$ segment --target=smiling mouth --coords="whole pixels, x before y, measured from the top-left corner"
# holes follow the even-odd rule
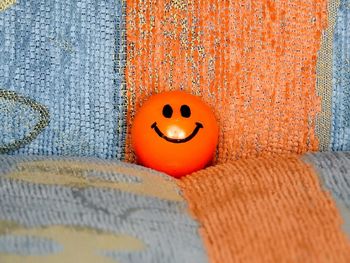
[[[203,128],[203,126],[201,123],[197,122],[195,123],[196,125],[196,127],[191,134],[187,137],[182,139],[178,139],[170,138],[163,134],[159,129],[156,122],[154,122],[151,126],[151,128],[155,130],[155,131],[158,135],[160,137],[164,139],[169,142],[174,143],[184,143],[189,141],[194,137],[195,137],[200,129],[201,128]]]

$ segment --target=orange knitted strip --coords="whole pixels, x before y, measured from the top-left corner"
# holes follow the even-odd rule
[[[164,90],[183,89],[201,96],[214,109],[221,128],[220,142],[218,154],[219,163],[244,157],[255,156],[267,153],[301,153],[319,148],[314,128],[316,115],[320,110],[320,102],[316,93],[316,56],[320,46],[320,35],[327,22],[326,10],[327,0],[245,0],[237,1],[191,0],[127,0],[127,60],[126,73],[128,105],[128,133],[135,113],[144,100],[152,94]],[[126,146],[126,159],[131,162],[133,158],[128,135]]]
[[[242,160],[224,165],[216,166],[193,174],[182,179],[179,183],[189,204],[191,212],[201,225],[200,232],[205,243],[209,257],[213,263],[248,262],[303,262],[314,263],[330,262],[345,263],[350,262],[350,244],[345,235],[341,230],[342,221],[329,193],[323,190],[313,169],[295,156],[276,157]]]

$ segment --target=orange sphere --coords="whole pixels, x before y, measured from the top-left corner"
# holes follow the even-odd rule
[[[147,167],[155,169],[166,173],[177,178],[203,168],[211,162],[214,156],[218,140],[218,126],[214,115],[210,108],[196,96],[180,91],[171,91],[154,95],[147,101],[143,105],[136,114],[133,124],[131,134],[133,147],[139,163]]]

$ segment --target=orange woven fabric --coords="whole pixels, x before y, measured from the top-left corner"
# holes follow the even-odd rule
[[[189,204],[190,209],[201,225],[200,231],[205,243],[210,260],[214,263],[247,262],[301,262],[316,263],[329,262],[346,263],[350,262],[350,244],[341,229],[342,220],[328,192],[323,191],[319,183],[317,176],[312,168],[295,156],[277,157],[242,160],[223,165],[219,165],[196,173],[182,179],[179,183]]]
[[[325,28],[327,21],[327,0],[260,0],[224,1],[202,0],[127,0],[127,56],[126,75],[128,106],[128,134],[135,113],[142,102],[153,93],[165,90],[183,89],[201,96],[214,110],[221,128],[220,141],[217,162],[221,163],[231,160],[270,153],[301,153],[319,148],[315,133],[315,118],[320,109],[320,102],[316,92],[316,55],[320,47],[321,31]],[[130,135],[126,143],[126,160],[130,161],[134,160],[130,145]]]

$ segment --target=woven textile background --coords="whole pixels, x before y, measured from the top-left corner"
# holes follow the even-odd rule
[[[341,151],[350,150],[350,0],[342,0],[339,8],[338,17],[335,29],[334,42],[334,47],[333,68],[334,72],[333,81],[334,88],[332,108],[333,113],[332,128],[332,136],[331,144],[332,150]]]
[[[318,141],[315,131],[316,116],[321,110],[321,100],[316,91],[316,70],[317,54],[320,49],[322,32],[327,28],[327,0],[249,1],[203,1],[187,0],[136,1],[130,0],[127,4],[127,58],[126,77],[129,103],[128,118],[129,129],[135,112],[145,99],[153,93],[163,90],[182,89],[201,96],[215,110],[221,130],[218,158],[219,163],[240,158],[270,153],[304,152],[318,149]],[[129,140],[126,145],[127,160],[133,160]]]
[[[123,96],[125,92],[124,76],[125,45],[124,13],[125,5],[124,1],[102,1],[86,0],[82,1],[60,0],[30,0],[28,1],[1,1],[0,12],[0,123],[0,153],[18,154],[63,155],[94,156],[105,158],[123,158],[125,100]]]
[[[112,1],[98,2],[93,0],[73,1],[23,1],[7,0],[0,3],[0,123],[0,152],[14,154],[63,155],[93,156],[134,161],[129,134],[134,114],[145,99],[152,94],[164,90],[183,89],[200,96],[213,107],[221,128],[217,160],[221,163],[236,159],[273,153],[300,153],[316,150],[350,150],[349,46],[349,0],[336,0],[240,1],[163,0],[159,1]]]

